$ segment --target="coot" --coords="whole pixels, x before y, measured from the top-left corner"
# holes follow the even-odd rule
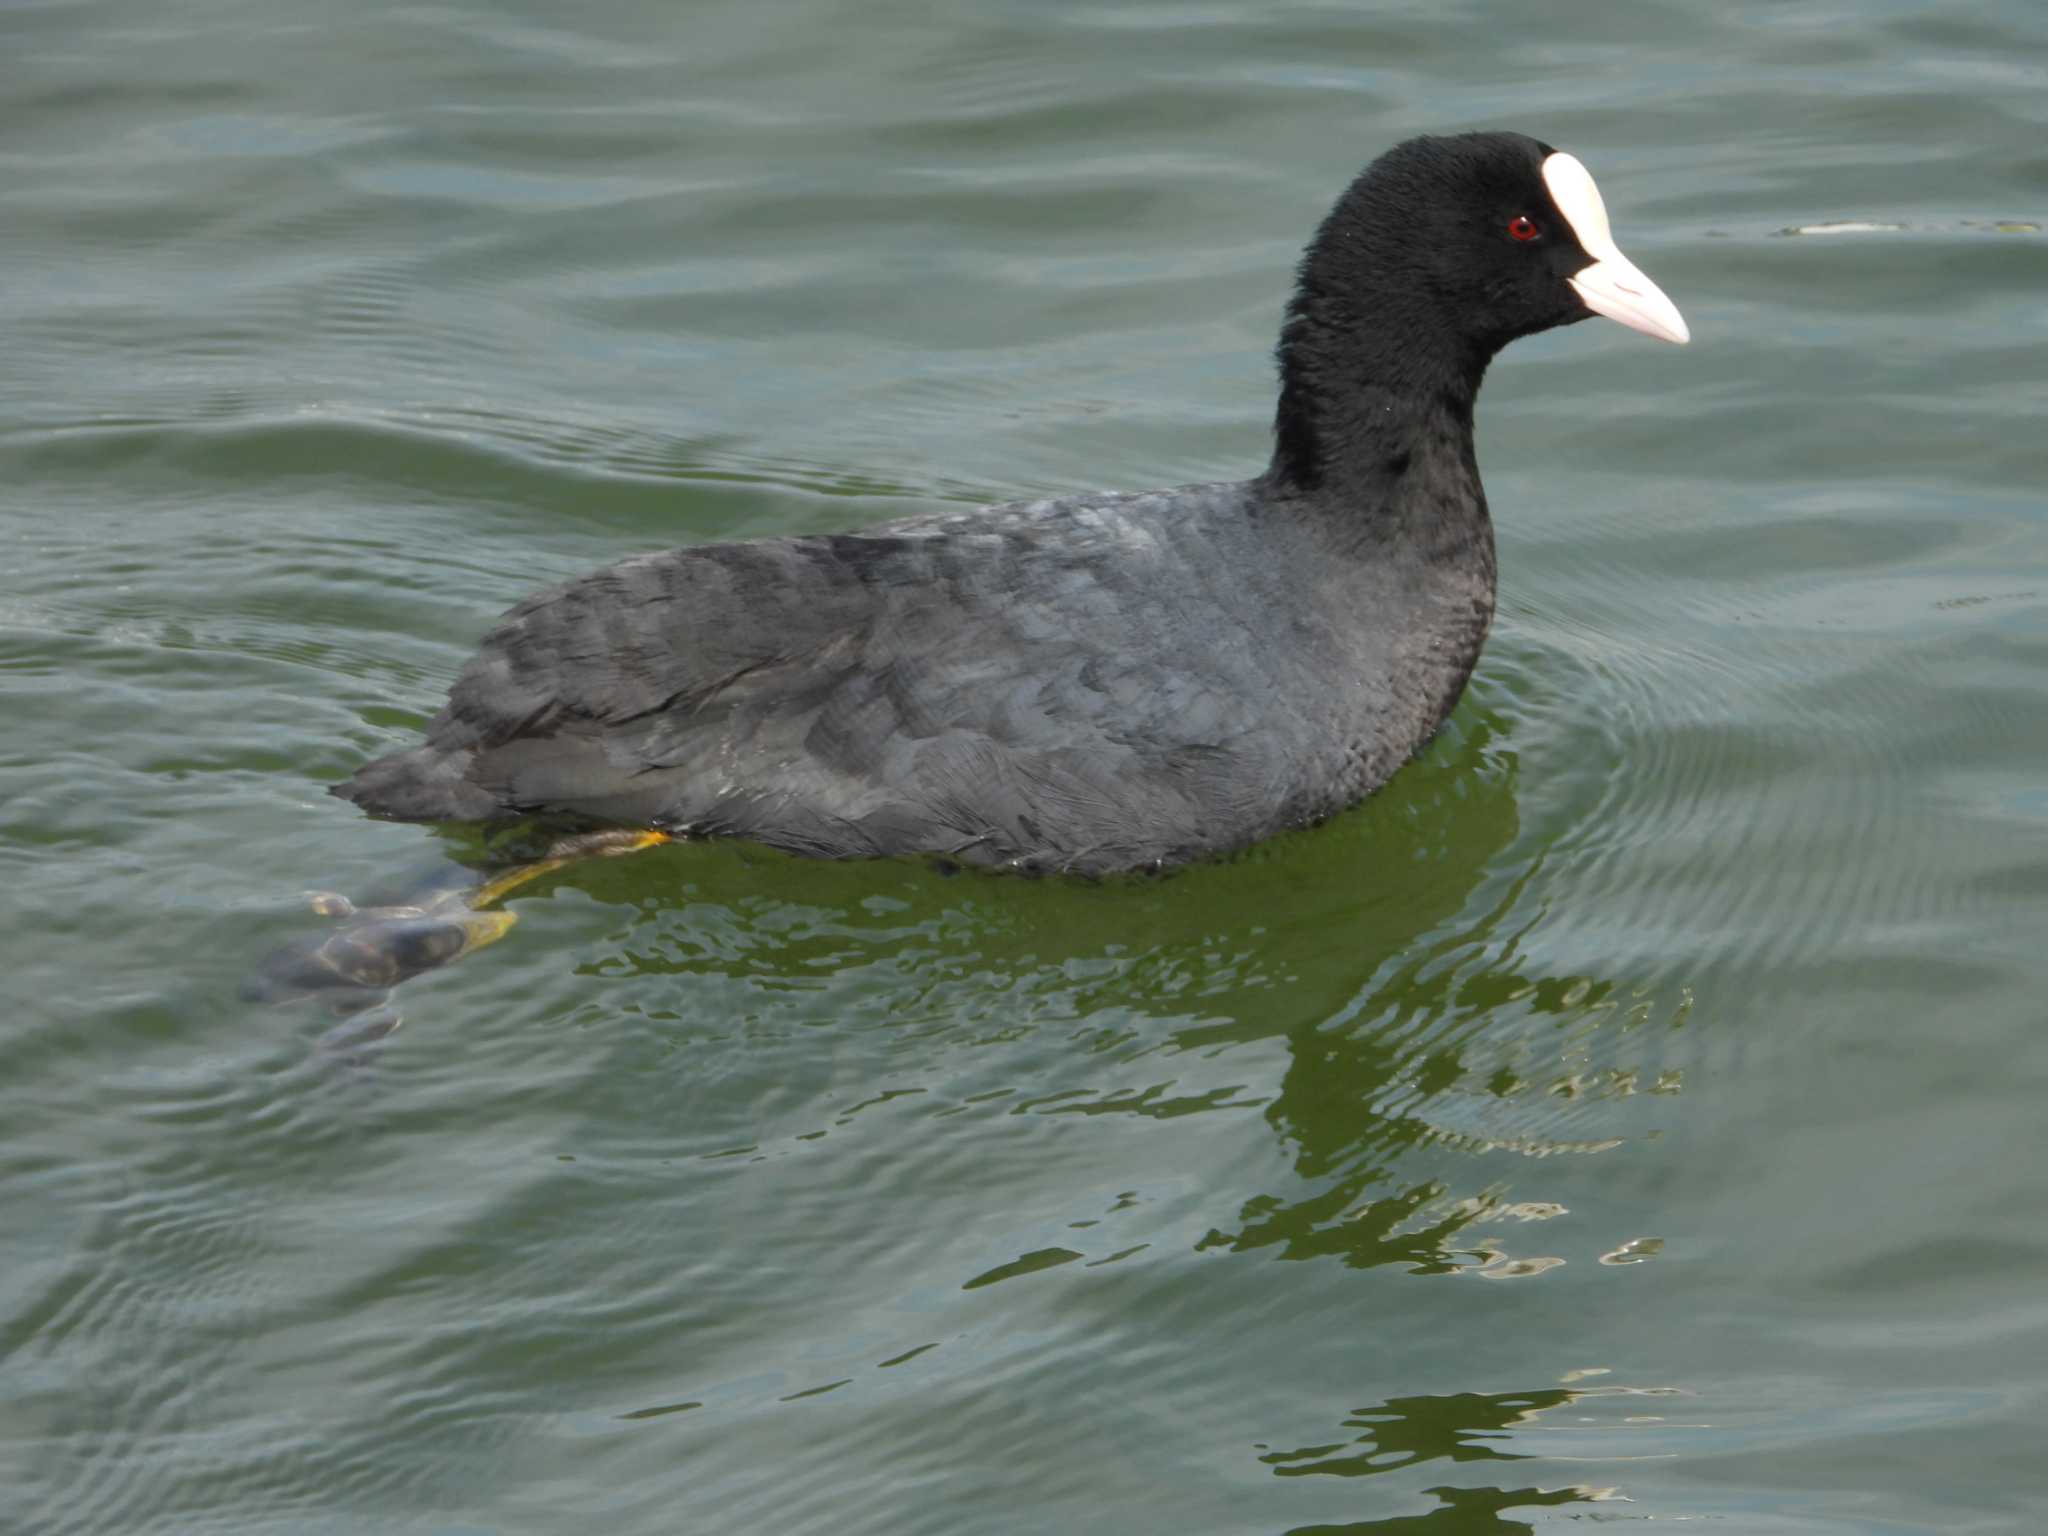
[[[1599,314],[1673,343],[1689,339],[1679,311],[1615,246],[1598,189],[1578,159],[1518,133],[1413,138],[1382,155],[1350,185],[1307,247],[1278,347],[1280,387],[1272,462],[1254,479],[1146,492],[1089,494],[908,518],[857,533],[725,543],[637,556],[527,598],[488,634],[419,747],[372,761],[334,792],[381,816],[414,820],[492,820],[547,812],[692,836],[737,836],[815,856],[935,854],[986,866],[1099,874],[1215,855],[1330,815],[1382,785],[1441,726],[1475,665],[1495,606],[1494,542],[1473,448],[1473,402],[1489,360],[1515,338]]]

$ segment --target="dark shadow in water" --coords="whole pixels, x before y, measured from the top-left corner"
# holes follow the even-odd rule
[[[1282,1477],[1325,1475],[1355,1478],[1399,1471],[1429,1462],[1513,1462],[1531,1458],[1495,1446],[1510,1439],[1512,1430],[1545,1411],[1574,1402],[1580,1394],[1565,1388],[1523,1393],[1397,1397],[1377,1406],[1357,1410],[1344,1421],[1344,1429],[1364,1431],[1349,1441],[1267,1453],[1260,1459]],[[1455,1488],[1440,1486],[1427,1489],[1443,1506],[1430,1512],[1351,1524],[1299,1527],[1287,1536],[1404,1532],[1471,1533],[1530,1531],[1528,1523],[1502,1519],[1503,1510],[1594,1501],[1599,1495],[1586,1488],[1539,1489]]]
[[[1568,1138],[1547,1129],[1516,1135],[1483,1135],[1447,1124],[1441,1111],[1450,1100],[1513,1112],[1532,1099],[1559,1098],[1547,1119],[1565,1111],[1557,1081],[1532,1081],[1509,1060],[1524,1031],[1503,1028],[1503,1021],[1569,1018],[1608,1005],[1615,984],[1590,978],[1529,976],[1510,965],[1486,966],[1462,979],[1448,972],[1420,977],[1426,956],[1376,987],[1348,1027],[1303,1026],[1289,1035],[1291,1061],[1267,1117],[1296,1148],[1296,1172],[1324,1187],[1306,1198],[1260,1197],[1244,1202],[1235,1231],[1213,1230],[1201,1246],[1243,1252],[1276,1246],[1287,1260],[1333,1256],[1358,1269],[1395,1262],[1427,1275],[1460,1267],[1447,1246],[1459,1230],[1493,1214],[1488,1202],[1476,1198],[1445,1209],[1449,1189],[1434,1179],[1394,1188],[1403,1157],[1425,1145],[1508,1146],[1530,1153],[1601,1150],[1612,1142]]]
[[[1535,1488],[1509,1489],[1488,1488],[1462,1489],[1439,1487],[1426,1490],[1442,1502],[1441,1508],[1419,1515],[1399,1516],[1357,1523],[1295,1527],[1284,1536],[1486,1536],[1490,1533],[1532,1533],[1535,1527],[1527,1522],[1501,1518],[1504,1511],[1517,1508],[1550,1507],[1586,1501],[1586,1495],[1579,1489],[1543,1490]]]
[[[1377,1406],[1355,1410],[1343,1423],[1344,1429],[1363,1431],[1350,1441],[1266,1453],[1260,1459],[1282,1477],[1316,1475],[1367,1476],[1406,1468],[1427,1461],[1515,1461],[1528,1457],[1496,1448],[1494,1443],[1510,1439],[1508,1432],[1540,1412],[1572,1402],[1580,1395],[1568,1389],[1556,1388],[1524,1393],[1496,1394],[1469,1393],[1395,1398]]]

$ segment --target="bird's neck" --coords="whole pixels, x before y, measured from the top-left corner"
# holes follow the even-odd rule
[[[1275,425],[1275,452],[1265,480],[1270,490],[1316,517],[1327,536],[1362,550],[1402,548],[1425,559],[1455,559],[1483,544],[1490,557],[1491,533],[1473,445],[1473,411],[1479,386],[1494,348],[1456,342],[1428,313],[1376,300],[1369,284],[1352,283],[1340,290],[1315,285],[1313,265],[1305,264],[1303,284],[1295,299],[1279,348],[1281,390]]]

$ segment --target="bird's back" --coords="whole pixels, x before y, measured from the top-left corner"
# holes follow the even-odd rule
[[[1012,505],[889,524],[858,534],[704,546],[638,557],[531,597],[502,619],[460,678],[422,749],[373,762],[340,792],[375,811],[415,819],[484,818],[543,808],[607,820],[736,835],[816,854],[947,853],[979,863],[1095,871],[1167,862],[1239,845],[1361,794],[1353,751],[1329,706],[1330,680],[1349,660],[1327,625],[1305,619],[1297,542],[1256,526],[1246,485]]]

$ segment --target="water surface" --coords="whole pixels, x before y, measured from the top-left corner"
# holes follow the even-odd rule
[[[0,1490],[23,1531],[1499,1532],[1651,1518],[1753,1533],[2035,1530],[2048,1391],[2048,1042],[2048,535],[2042,292],[2048,273],[2048,16],[2037,5],[1751,4],[1555,14],[1448,5],[485,6],[76,0],[1,15],[0,633],[6,1013],[0,1020]],[[636,550],[694,540],[844,528],[943,504],[1244,475],[1266,454],[1272,337],[1300,243],[1360,163],[1409,132],[1491,126],[1534,131],[1595,169],[1626,247],[1693,323],[1685,351],[1593,324],[1518,344],[1488,380],[1479,443],[1501,541],[1501,619],[1468,697],[1428,756],[1336,824],[1176,878],[1087,886],[797,862],[737,846],[677,847],[557,873],[515,895],[511,938],[400,993],[404,1027],[373,1048],[324,1050],[326,1018],[237,1000],[256,958],[317,924],[298,892],[356,890],[458,846],[362,818],[323,786],[414,734],[493,615],[536,586]]]

